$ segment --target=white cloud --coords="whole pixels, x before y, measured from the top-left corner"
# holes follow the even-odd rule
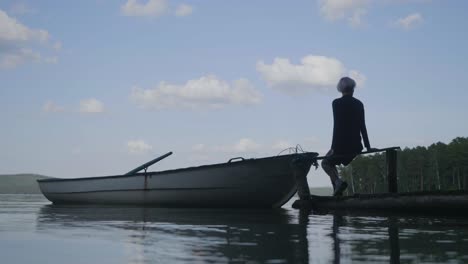
[[[363,74],[355,70],[348,71],[342,62],[335,58],[323,56],[309,55],[301,59],[301,63],[296,65],[291,63],[289,59],[285,58],[275,58],[272,64],[266,64],[262,61],[258,62],[256,67],[258,72],[262,75],[263,79],[272,87],[288,93],[296,93],[308,90],[327,90],[334,89],[337,83],[341,77],[348,75],[356,80],[358,86],[363,86],[366,78]]]
[[[9,16],[6,12],[0,9],[0,69],[11,69],[28,62],[57,63],[58,59],[56,56],[45,57],[44,59],[38,51],[34,51],[31,47],[38,43],[48,45],[48,41],[50,37],[49,33],[45,30],[41,29],[31,29],[14,18]],[[16,11],[21,12],[18,6]]]
[[[336,21],[340,20],[347,19],[350,24],[354,26],[358,26],[362,24],[362,17],[367,13],[367,9],[372,0],[318,0],[318,3],[321,14],[328,20],[332,21]]]
[[[2,54],[0,51],[0,68],[5,69],[11,69],[16,67],[19,65],[29,62],[40,62],[42,59],[40,54],[39,53],[32,50],[31,49],[21,48],[21,49]]]
[[[165,13],[167,9],[167,5],[166,0],[148,0],[145,4],[138,0],[128,0],[125,4],[121,6],[121,10],[122,14],[126,16],[155,17],[159,16]]]
[[[131,140],[127,142],[127,148],[129,152],[130,153],[135,154],[146,153],[152,150],[152,146],[142,140]]]
[[[45,30],[41,29],[31,29],[17,21],[17,20],[7,15],[7,13],[0,9],[0,41],[26,41],[35,40],[43,42],[47,41],[49,37],[49,33]]]
[[[240,140],[233,145],[226,148],[226,151],[231,152],[243,153],[248,152],[257,151],[262,146],[253,140],[249,138],[241,138]]]
[[[45,112],[61,112],[65,111],[64,107],[58,105],[51,101],[47,101],[43,106],[42,110]]]
[[[430,0],[362,0],[317,0],[318,5],[321,13],[324,18],[330,21],[339,21],[346,20],[351,26],[356,27],[361,26],[364,22],[364,18],[368,11],[371,5],[381,5],[396,4],[419,3],[428,3],[432,1]],[[401,23],[406,24],[403,20]],[[399,20],[397,23],[400,24]]]
[[[79,112],[84,113],[100,113],[104,111],[104,108],[103,103],[98,100],[94,98],[89,98],[91,99],[86,99],[81,101],[80,104]]]
[[[15,68],[20,65],[25,63],[32,62],[39,62],[51,64],[55,64],[58,63],[58,56],[47,57],[43,58],[40,53],[27,48],[20,48],[22,49],[10,51],[5,53],[0,53],[0,69],[10,69]]]
[[[219,79],[213,75],[208,75],[198,79],[190,80],[182,85],[170,84],[162,81],[158,86],[152,89],[142,89],[137,87],[133,87],[130,99],[142,108],[159,110],[162,109],[168,109],[181,108],[185,109],[208,108],[220,108],[229,105],[237,104],[246,105],[258,104],[262,100],[262,96],[247,79],[239,79],[231,83]]]
[[[186,16],[192,14],[193,10],[192,6],[185,4],[180,4],[177,8],[175,12],[176,16]]]
[[[422,15],[419,13],[414,13],[402,18],[398,19],[395,23],[397,26],[402,28],[406,30],[410,30],[415,28],[419,26],[423,23],[424,20]]]

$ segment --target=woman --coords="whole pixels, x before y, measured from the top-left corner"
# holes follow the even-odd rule
[[[333,109],[334,122],[332,146],[326,157],[322,162],[322,167],[329,176],[333,186],[335,196],[341,196],[348,184],[339,177],[336,166],[341,164],[345,166],[349,164],[362,150],[361,135],[367,150],[374,150],[370,146],[365,123],[364,111],[364,107],[361,101],[353,97],[354,89],[356,85],[355,81],[348,77],[342,77],[337,86],[338,91],[342,93],[342,97],[334,100],[332,105]]]

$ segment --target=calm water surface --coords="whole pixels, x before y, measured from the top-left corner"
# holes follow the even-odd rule
[[[171,209],[131,207],[53,206],[41,195],[0,195],[0,263],[215,263],[399,263],[468,263],[468,219],[458,218],[398,217],[318,215],[292,210],[289,205],[280,210]]]

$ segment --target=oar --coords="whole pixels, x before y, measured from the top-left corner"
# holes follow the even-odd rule
[[[169,152],[165,154],[146,163],[132,170],[125,174],[126,175],[131,175],[136,173],[144,169],[146,169],[150,166],[163,159],[173,154],[173,152]]]

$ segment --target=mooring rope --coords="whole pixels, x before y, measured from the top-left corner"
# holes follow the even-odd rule
[[[300,144],[298,144],[294,147],[289,147],[285,149],[284,149],[276,155],[278,156],[282,154],[283,152],[288,151],[288,152],[286,153],[291,154],[306,153],[306,150],[305,152]]]

